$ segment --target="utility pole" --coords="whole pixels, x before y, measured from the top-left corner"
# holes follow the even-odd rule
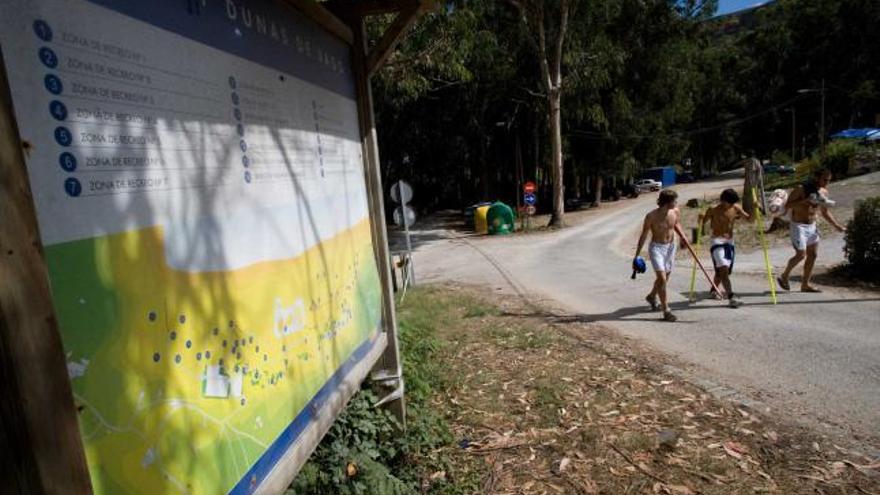
[[[787,112],[791,113],[791,165],[793,168],[796,161],[797,163],[797,142],[795,139],[795,107],[792,107],[786,110]]]
[[[825,80],[823,77],[822,79],[820,92],[821,96],[821,106],[820,129],[820,156],[824,157],[825,153]]]
[[[820,96],[820,115],[819,132],[820,156],[824,157],[825,151],[825,91],[826,87],[824,78],[822,78],[820,88],[818,89],[812,88],[800,89],[796,92],[800,94],[819,92]]]

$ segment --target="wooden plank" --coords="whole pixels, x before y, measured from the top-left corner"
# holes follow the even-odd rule
[[[417,0],[364,0],[360,1],[354,0],[332,0],[325,3],[330,11],[348,12],[356,16],[364,17],[366,16],[387,14],[418,7],[420,2]]]
[[[0,400],[4,435],[0,447],[15,463],[3,461],[2,485],[15,487],[13,493],[31,493],[76,494],[91,493],[91,486],[61,340],[53,307],[47,271],[17,125],[15,121],[4,63],[0,53],[0,213],[0,338]]]
[[[353,62],[364,163],[374,247],[376,251],[375,257],[382,285],[383,313],[383,326],[388,336],[389,344],[383,357],[385,370],[398,377],[402,386],[403,380],[397,333],[397,327],[394,298],[391,281],[391,267],[388,244],[382,184],[371,89],[366,63],[367,37],[362,17],[351,18],[355,41],[352,48]],[[389,409],[405,427],[405,399],[402,397],[389,404]]]
[[[387,28],[379,42],[373,48],[368,55],[366,63],[368,76],[372,76],[387,60],[408,31],[420,16],[420,5],[400,12],[396,17],[392,24]]]
[[[327,31],[341,39],[351,46],[354,41],[354,36],[351,28],[320,3],[313,0],[283,0],[281,1],[295,8],[314,21]]]

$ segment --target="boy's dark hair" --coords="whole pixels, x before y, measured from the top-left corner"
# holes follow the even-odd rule
[[[738,194],[735,190],[728,188],[722,192],[720,197],[721,201],[730,204],[734,204],[739,202],[740,198]]]
[[[660,192],[657,202],[658,206],[662,207],[666,205],[670,204],[676,200],[678,196],[674,190],[666,189]]]

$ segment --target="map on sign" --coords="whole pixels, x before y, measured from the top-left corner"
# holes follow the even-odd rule
[[[377,345],[381,293],[371,238],[349,48],[290,9],[271,2],[15,0],[5,2],[0,25],[0,42],[21,137],[33,145],[26,162],[87,459],[95,493],[247,493],[260,483],[320,409],[330,390]]]

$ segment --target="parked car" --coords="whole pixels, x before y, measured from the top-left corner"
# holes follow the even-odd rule
[[[620,189],[622,195],[631,198],[637,198],[640,193],[640,189],[635,184],[629,183],[631,184],[624,184]]]
[[[587,207],[589,203],[583,198],[569,198],[565,200],[565,211],[576,211]]]
[[[662,183],[658,181],[651,179],[642,179],[638,181],[635,184],[642,192],[647,191],[659,191],[662,187]]]
[[[789,165],[785,165],[775,164],[769,163],[762,166],[764,174],[770,174],[789,175],[794,174],[795,170],[793,166]]]

